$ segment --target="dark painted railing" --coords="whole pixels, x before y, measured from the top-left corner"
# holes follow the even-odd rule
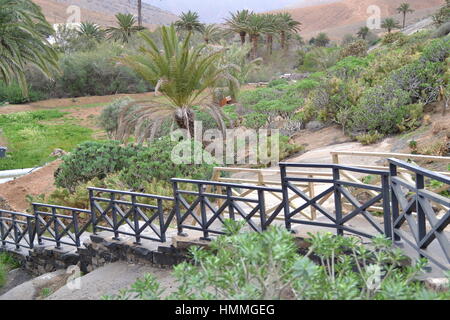
[[[220,227],[223,225],[225,213],[230,220],[243,219],[252,230],[259,232],[266,230],[282,212],[284,205],[282,204],[271,213],[266,212],[266,193],[278,194],[281,196],[283,190],[280,189],[238,184],[205,181],[201,181],[181,179],[172,179],[175,197],[175,206],[178,230],[179,234],[182,234],[184,229],[202,231],[204,239],[209,239],[209,234],[224,234]],[[183,190],[179,188],[179,184],[194,185],[198,191],[193,191]],[[243,194],[247,194],[246,198],[234,195],[233,188],[239,188]],[[198,226],[193,226],[193,224],[188,224],[189,221],[196,221]],[[186,200],[186,195],[190,196],[195,199],[191,201]]]
[[[450,190],[450,179],[442,175],[402,161],[394,159],[390,159],[391,190],[392,198],[392,209],[394,237],[395,241],[404,241],[422,256],[428,259],[443,269],[449,269],[450,265],[450,246],[449,241],[450,231],[445,231],[450,222],[450,198],[444,197],[428,190],[426,184],[432,180],[437,181],[448,187],[443,189]],[[414,183],[409,182],[399,177],[398,174],[399,168],[406,169],[414,175]],[[438,217],[438,210],[443,211],[443,215]]]
[[[290,199],[290,192],[302,199],[306,202],[294,210],[292,210],[288,202],[284,201],[286,229],[291,230],[293,224],[307,225],[335,229],[338,235],[343,235],[344,231],[365,237],[370,238],[374,235],[369,234],[364,230],[345,225],[358,216],[364,217],[374,229],[377,234],[382,234],[389,238],[392,238],[391,217],[389,203],[389,173],[385,171],[356,168],[338,165],[307,164],[289,163],[280,163],[280,169],[283,192],[283,199]],[[332,179],[304,178],[289,174],[288,170],[295,168],[310,168],[331,170],[333,175]],[[342,171],[349,171],[372,176],[379,177],[381,183],[381,187],[360,183],[344,181],[341,178]],[[311,198],[304,192],[294,185],[301,182],[314,183],[319,183],[324,185],[325,190],[316,196]],[[300,220],[299,213],[309,207],[313,207],[325,217],[328,221],[314,221]],[[362,203],[354,196],[348,188],[353,188],[370,191],[376,193],[372,198]],[[380,225],[368,210],[368,209],[378,203],[381,203],[383,208],[383,221],[384,227]],[[330,212],[320,204],[320,199],[334,199],[334,211]],[[343,205],[343,200],[348,201],[354,209],[345,213]]]
[[[138,193],[95,188],[88,188],[90,201],[93,229],[94,233],[101,231],[106,231],[114,233],[114,238],[118,240],[120,235],[131,236],[135,238],[135,243],[140,244],[142,239],[162,242],[166,242],[166,232],[173,219],[174,211],[172,208],[166,218],[164,213],[168,211],[167,206],[173,206],[174,198]],[[149,231],[152,235],[144,234],[144,231]],[[128,227],[129,231],[124,230]]]
[[[89,187],[90,209],[86,210],[42,204],[33,204],[33,214],[29,214],[0,210],[0,240],[3,246],[13,245],[17,248],[33,248],[36,239],[39,244],[48,241],[56,243],[57,248],[63,245],[78,247],[82,244],[82,236],[87,231],[97,232],[102,231],[113,233],[116,240],[122,235],[133,237],[137,245],[143,240],[166,242],[169,226],[176,223],[178,234],[182,235],[185,230],[193,230],[201,233],[203,239],[210,239],[212,235],[224,234],[223,225],[225,218],[244,221],[247,228],[261,233],[277,221],[281,219],[289,231],[295,226],[326,227],[336,231],[338,235],[349,233],[369,238],[381,234],[398,241],[403,241],[419,253],[443,269],[449,269],[450,261],[449,233],[445,231],[450,221],[450,199],[426,190],[426,181],[433,179],[450,188],[450,179],[446,177],[402,161],[390,159],[390,171],[373,170],[337,165],[280,163],[281,189],[260,186],[181,179],[172,179],[174,197],[169,197]],[[333,175],[330,179],[302,178],[290,173],[297,168],[308,168],[332,171]],[[379,186],[355,182],[344,181],[341,177],[345,171],[378,177],[380,182]],[[324,190],[315,196],[309,196],[294,185],[301,182],[320,184]],[[313,208],[323,215],[316,221],[301,219],[300,212]],[[415,184],[398,177],[399,168],[409,170],[415,177]],[[266,204],[269,194],[283,201],[269,211]],[[381,208],[382,223],[368,211],[375,206]],[[297,197],[303,201],[292,209],[292,197]],[[363,190],[367,196],[360,199],[355,195],[355,190]],[[438,218],[435,208],[437,204],[445,213]],[[333,210],[324,205],[325,201],[334,203]],[[442,251],[436,256],[436,248]],[[367,226],[373,227],[369,233]]]

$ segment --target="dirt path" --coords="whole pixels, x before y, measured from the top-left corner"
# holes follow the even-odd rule
[[[29,208],[29,204],[26,199],[27,195],[37,196],[43,194],[49,194],[55,190],[54,181],[54,174],[61,162],[59,159],[46,166],[30,174],[0,185],[0,197],[4,198],[12,208],[13,210],[20,211],[24,211]]]
[[[53,99],[35,102],[34,103],[18,105],[9,105],[0,107],[0,114],[7,114],[21,112],[42,110],[49,109],[55,109],[84,106],[92,104],[92,105],[99,104],[106,104],[112,102],[112,101],[121,97],[129,97],[135,100],[140,101],[148,99],[155,95],[151,92],[152,93],[134,94],[121,94],[105,96],[96,96],[75,98],[57,99]]]

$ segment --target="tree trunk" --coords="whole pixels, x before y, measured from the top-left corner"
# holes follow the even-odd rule
[[[285,31],[281,31],[281,49],[283,49],[283,51],[286,47],[286,33]]]
[[[252,53],[253,59],[256,59],[258,56],[258,45],[259,35],[255,35],[257,34],[253,35],[252,36],[253,51]]]
[[[183,108],[178,108],[175,112],[174,116],[177,124],[181,129],[183,129],[187,130],[190,136],[190,138],[194,138],[194,121],[195,119],[194,114],[191,108],[187,107],[181,107]]]
[[[138,24],[139,28],[142,28],[143,21],[142,16],[142,0],[138,0]]]
[[[405,29],[406,23],[406,13],[404,13],[403,16],[403,29]]]
[[[272,55],[273,51],[273,35],[269,34],[267,36],[267,50],[269,55]]]
[[[245,45],[246,39],[246,34],[247,36],[246,32],[241,32],[240,34],[241,40],[241,44],[244,45]]]

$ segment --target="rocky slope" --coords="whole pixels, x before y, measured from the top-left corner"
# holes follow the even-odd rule
[[[115,20],[114,15],[118,13],[131,13],[137,15],[137,0],[110,0],[106,1],[98,0],[32,0],[37,4],[41,6],[49,22],[53,24],[66,22],[71,13],[67,13],[67,8],[72,5],[80,7],[81,11],[81,21],[91,21],[105,26],[113,24]],[[178,19],[176,15],[156,7],[143,3],[143,21],[147,26],[162,25],[170,24]]]
[[[346,34],[354,34],[361,26],[365,25],[367,20],[371,14],[366,12],[369,6],[378,6],[381,10],[381,18],[393,17],[402,22],[402,16],[397,13],[397,7],[406,0],[341,0],[341,1],[305,7],[303,3],[300,7],[291,7],[279,11],[289,11],[297,20],[302,22],[303,26],[302,36],[307,39],[321,32],[326,32],[334,40],[340,39]],[[407,1],[415,11],[407,16],[407,24],[415,23],[432,14],[442,5],[444,4],[444,0],[409,0]]]

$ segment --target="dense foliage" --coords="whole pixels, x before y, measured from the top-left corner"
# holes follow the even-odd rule
[[[292,235],[283,228],[274,227],[263,233],[239,233],[239,224],[228,222],[227,228],[230,235],[219,237],[212,242],[209,250],[191,247],[192,263],[186,262],[176,266],[173,273],[177,280],[177,291],[167,297],[168,299],[185,300],[216,300],[220,299],[231,300],[295,299],[302,300],[381,300],[448,299],[450,292],[438,293],[427,290],[423,284],[416,280],[416,276],[421,274],[426,262],[422,260],[411,266],[405,266],[405,258],[400,250],[392,247],[392,242],[382,237],[373,238],[371,245],[362,245],[358,239],[353,237],[337,237],[329,233],[311,235],[309,250],[300,254]],[[128,290],[123,290],[118,296],[106,297],[110,299],[136,299],[153,300],[160,299],[164,291],[152,275],[146,275],[144,279],[139,280]]]
[[[153,142],[147,146],[137,145],[129,145],[125,146],[116,141],[96,142],[87,142],[80,145],[70,154],[64,157],[64,161],[57,172],[55,182],[58,187],[65,188],[73,192],[77,186],[84,184],[96,178],[101,180],[112,174],[118,174],[118,178],[126,189],[144,190],[148,182],[155,180],[168,182],[172,178],[177,177],[203,179],[209,179],[212,172],[213,160],[207,159],[212,164],[197,164],[185,163],[177,164],[172,161],[172,149],[179,143],[171,141],[170,137],[164,137]],[[188,148],[193,146],[186,140],[183,146]],[[208,153],[203,153],[201,145],[199,148],[206,158]],[[192,161],[194,154],[185,161]]]

